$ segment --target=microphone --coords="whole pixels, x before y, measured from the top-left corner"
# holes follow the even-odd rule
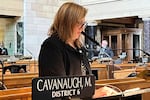
[[[24,55],[23,59],[32,59],[33,56],[34,58],[33,54],[29,49],[25,48],[26,50],[30,55],[31,56],[27,56],[25,57]]]
[[[145,54],[149,56],[150,56],[150,54],[147,52],[141,49],[138,49],[141,51]]]
[[[29,49],[25,48],[30,55],[31,55],[30,59],[32,59],[33,56],[34,66],[34,72],[36,72],[36,61],[35,57],[31,51]],[[29,63],[30,65],[30,62]]]
[[[31,51],[26,48],[27,52],[31,55],[33,55]]]
[[[97,45],[101,45],[99,43],[89,36],[84,32],[82,30],[81,34],[82,34],[86,37],[91,41]]]

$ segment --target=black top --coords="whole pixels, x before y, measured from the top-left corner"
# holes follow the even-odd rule
[[[59,39],[57,35],[52,35],[52,36],[47,38],[43,43],[41,47],[40,53],[39,56],[39,75],[40,77],[47,76],[58,76],[75,75],[82,75],[81,68],[81,64],[84,57],[85,59],[85,56],[83,56],[84,53],[83,49],[75,49],[70,46]],[[88,66],[88,68],[85,68],[89,70],[89,64],[85,64]]]

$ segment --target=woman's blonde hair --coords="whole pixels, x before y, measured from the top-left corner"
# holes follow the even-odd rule
[[[53,34],[57,33],[59,37],[62,41],[66,42],[67,39],[71,37],[73,33],[73,29],[77,23],[79,23],[80,20],[85,17],[87,13],[87,9],[82,6],[72,2],[67,2],[65,3],[61,6],[56,14],[54,21],[50,29],[48,34],[50,35]]]

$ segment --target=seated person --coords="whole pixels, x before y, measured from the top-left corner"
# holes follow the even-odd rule
[[[119,59],[117,59],[113,62],[116,64],[120,64],[124,62],[122,61],[126,58],[127,54],[126,52],[121,52],[121,53],[118,58]]]
[[[102,40],[101,47],[99,50],[99,56],[98,54],[99,58],[108,57],[112,58],[114,55],[114,54],[111,48],[107,46],[109,45],[108,44],[107,40]]]
[[[7,48],[5,48],[3,43],[1,43],[0,46],[0,55],[8,55],[8,53]]]

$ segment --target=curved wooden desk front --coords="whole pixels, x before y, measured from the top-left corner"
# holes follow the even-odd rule
[[[98,79],[108,79],[112,78],[110,79],[115,78],[123,78],[127,77],[130,73],[134,72],[138,73],[144,70],[145,70],[146,67],[144,66],[147,66],[147,68],[150,68],[150,63],[146,63],[145,65],[140,65],[139,67],[139,64],[135,63],[131,63],[117,64],[111,65],[113,64],[101,64],[97,62],[93,62],[91,65],[91,69],[93,70],[97,70],[98,72]],[[116,69],[111,67],[114,67],[121,68],[121,70],[114,70]]]

